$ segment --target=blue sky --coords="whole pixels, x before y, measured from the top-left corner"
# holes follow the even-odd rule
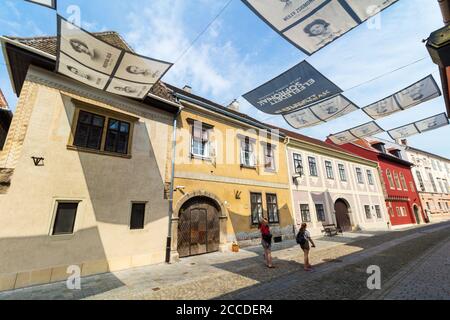
[[[309,62],[343,89],[345,95],[361,107],[383,98],[430,74],[439,82],[438,68],[432,62],[422,41],[433,31],[443,26],[437,0],[401,0],[380,14],[380,28],[369,28],[367,23],[360,26],[310,57],[306,56],[279,36],[238,0],[233,0],[227,8],[180,60],[180,55],[213,19],[229,0],[113,0],[103,1],[81,0],[59,0],[59,14],[68,17],[67,9],[72,5],[79,6],[83,27],[92,32],[110,30],[118,31],[137,53],[176,63],[162,80],[181,87],[189,83],[194,93],[226,105],[236,98],[241,102],[241,111],[258,119],[290,129],[281,116],[272,117],[257,110],[248,104],[241,95],[278,75],[306,58]],[[56,31],[56,19],[54,11],[20,0],[2,0],[0,6],[0,34],[26,37],[44,35],[54,35]],[[378,121],[384,129],[389,129],[445,111],[444,99],[440,97],[434,100]],[[450,158],[448,139],[450,135],[450,126],[407,139],[410,145]],[[372,120],[360,110],[331,122],[298,132],[324,140],[326,136]],[[17,100],[12,91],[2,55],[0,65],[0,86],[14,111]],[[351,90],[347,89],[421,58],[427,58],[418,63]],[[388,139],[387,135],[383,134],[379,136]]]

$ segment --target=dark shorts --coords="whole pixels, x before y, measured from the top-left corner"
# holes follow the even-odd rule
[[[303,244],[299,246],[303,249],[301,250],[310,250],[310,246],[308,241]]]
[[[271,243],[268,242],[263,239],[261,241],[261,245],[262,245],[264,249],[269,249],[270,251],[271,247]]]

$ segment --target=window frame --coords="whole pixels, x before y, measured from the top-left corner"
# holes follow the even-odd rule
[[[345,182],[349,181],[347,180],[347,176],[345,166],[344,164],[340,163],[339,165],[338,163],[338,168],[340,179],[340,181]]]
[[[49,236],[56,239],[73,237],[76,233],[78,229],[77,226],[77,220],[78,222],[80,218],[80,211],[82,200],[59,199],[58,198],[55,202],[53,210],[52,218],[50,224]],[[71,233],[61,233],[55,234],[55,227],[57,219],[58,211],[60,203],[61,204],[76,204],[77,206],[73,220],[72,231]]]
[[[149,202],[143,201],[132,201],[131,203],[129,221],[129,230],[134,232],[139,231],[145,230],[145,221],[147,213],[147,203]],[[133,209],[133,207],[136,205],[142,205],[144,206],[144,210],[142,220],[142,228],[132,228]]]
[[[324,161],[325,167],[326,176],[328,180],[333,180],[335,179],[334,174],[333,166],[331,161],[327,160]]]
[[[382,219],[382,217],[381,206],[379,205],[374,205],[375,209],[375,211],[377,219]]]
[[[277,194],[273,193],[266,193],[266,199],[267,217],[270,224],[278,224],[280,223],[279,212],[278,201]],[[271,210],[272,206],[275,206],[275,210],[276,208],[274,215],[275,219],[271,219]],[[269,197],[273,196],[275,200],[275,202],[269,202]]]
[[[299,175],[304,176],[304,172],[303,159],[302,155],[299,153],[293,153],[293,163],[294,173]],[[297,163],[301,164],[299,165],[300,169],[298,172],[297,168],[298,169]],[[296,156],[298,156],[298,157],[296,160]]]
[[[356,167],[355,170],[357,179],[357,183],[360,184],[364,184],[363,172],[361,168],[360,167]]]
[[[263,156],[264,162],[263,160],[264,169],[265,171],[270,172],[276,172],[277,168],[276,166],[276,162],[275,153],[276,145],[275,145],[268,143],[263,143],[263,148],[262,148],[264,153]],[[268,161],[267,163],[268,158],[271,158],[270,166],[268,166]]]
[[[139,118],[131,115],[119,112],[103,107],[87,103],[83,101],[72,98],[72,102],[74,107],[74,113],[72,118],[71,129],[67,145],[67,149],[72,151],[83,152],[130,159],[132,157],[132,151],[134,127],[139,120]],[[101,141],[99,149],[95,149],[84,147],[74,145],[79,120],[80,112],[84,112],[104,117],[103,127]],[[109,120],[112,119],[129,123],[129,129],[127,147],[127,153],[119,153],[107,151],[105,150],[106,142],[106,137],[108,129]]]
[[[260,192],[250,192],[250,208],[251,212],[250,213],[251,225],[253,225],[254,226],[259,224],[259,220],[264,217],[263,198],[263,194]],[[257,221],[254,220],[254,213],[253,215],[254,204],[260,204],[261,211],[259,216],[258,217]],[[253,195],[259,196],[260,202],[257,202],[255,203],[251,200],[253,200]]]
[[[318,222],[326,222],[326,220],[325,207],[323,203],[315,203],[316,217]],[[319,214],[318,206],[321,206],[322,210],[321,210],[323,214],[323,219],[320,219]]]
[[[240,161],[240,166],[246,168],[256,169],[257,165],[257,161],[256,157],[257,153],[256,147],[257,145],[255,140],[247,136],[239,138],[239,147],[240,153],[239,151]],[[249,159],[249,163],[244,163],[244,155],[246,152],[249,154],[248,159]],[[246,150],[247,145],[248,146],[249,146],[248,150]],[[250,162],[253,161],[253,164]]]
[[[368,184],[372,186],[375,185],[374,177],[373,174],[372,170],[368,169],[366,171],[368,182]]]
[[[318,173],[317,160],[316,158],[312,156],[308,156],[308,160],[309,172],[310,176],[314,177],[318,177]],[[314,167],[314,171],[313,173],[313,169]]]
[[[373,218],[371,209],[370,205],[364,205],[364,209],[365,215],[367,220],[371,220]],[[368,211],[366,210],[368,207]]]
[[[390,189],[395,190],[395,184],[390,169],[387,168],[386,171],[386,175],[389,183]]]
[[[190,154],[191,158],[206,159],[211,159],[213,156],[213,142],[211,138],[211,135],[214,129],[214,126],[197,120],[191,119],[187,120],[191,127],[190,130]],[[202,148],[205,154],[199,154],[194,152],[194,142],[196,141],[195,134],[195,129],[201,130],[201,140]],[[206,134],[207,138],[205,141],[204,137],[204,133]]]
[[[312,222],[311,213],[309,206],[309,204],[304,203],[300,203],[300,215],[303,223],[308,223]],[[307,210],[307,218],[309,219],[304,219],[303,212],[303,207],[306,206]]]

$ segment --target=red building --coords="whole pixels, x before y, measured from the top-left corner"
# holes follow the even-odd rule
[[[386,204],[389,214],[392,226],[428,222],[428,220],[424,215],[419,196],[416,190],[411,169],[413,164],[402,159],[400,150],[392,149],[386,150],[384,143],[377,141],[370,142],[365,139],[342,145],[340,147],[364,158],[378,162],[381,171],[379,175],[383,178],[382,184],[384,188]],[[327,143],[334,144],[329,139]]]

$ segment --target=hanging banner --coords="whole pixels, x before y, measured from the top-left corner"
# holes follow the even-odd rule
[[[374,15],[375,15],[399,0],[288,0],[242,0],[250,9],[278,33],[299,49],[308,55],[310,55],[324,47]]]
[[[448,125],[449,121],[446,113],[442,113],[437,115],[397,128],[388,131],[388,133],[393,140],[404,138],[417,134],[437,129],[444,126]]]
[[[358,140],[362,138],[375,135],[385,131],[374,121],[372,121],[354,128],[335,134],[329,136],[330,140],[336,144],[340,145],[343,144]]]
[[[242,96],[248,101],[248,102],[261,111],[270,114],[281,114],[294,111],[303,107],[333,96],[343,91],[318,71],[306,61],[302,62],[270,81]]]
[[[25,1],[33,3],[40,5],[56,10],[57,8],[57,0],[25,0]]]
[[[425,102],[441,96],[441,92],[437,84],[432,75],[430,75],[425,78],[402,90],[384,99],[370,105],[362,109],[365,113],[375,120],[383,118],[390,115],[413,107]]]
[[[314,126],[314,125],[330,121],[346,115],[360,109],[348,99],[342,95],[339,95],[305,108],[283,115],[285,119],[293,128],[298,129]]]
[[[83,83],[98,89],[124,96],[140,99],[144,99],[148,94],[153,85],[167,72],[172,65],[171,63],[153,59],[135,54],[115,47],[98,38],[86,31],[70,23],[58,15],[58,43],[57,72]]]

